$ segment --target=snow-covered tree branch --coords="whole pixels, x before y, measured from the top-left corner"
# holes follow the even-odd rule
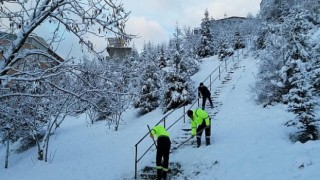
[[[54,125],[58,126],[63,120],[66,115],[74,115],[80,112],[93,108],[103,113],[111,112],[114,106],[100,106],[97,100],[106,99],[109,103],[110,93],[117,94],[117,90],[112,86],[113,82],[108,74],[112,72],[112,67],[104,64],[103,69],[98,70],[99,65],[93,66],[86,66],[90,64],[74,64],[74,57],[60,57],[53,48],[59,46],[65,31],[76,37],[78,42],[96,56],[101,61],[106,47],[97,47],[91,37],[106,37],[110,34],[128,41],[133,37],[125,33],[125,26],[129,13],[125,11],[120,1],[108,0],[2,0],[0,4],[0,38],[1,42],[0,53],[0,98],[1,102],[0,109],[0,134],[10,134],[10,136],[2,137],[3,141],[15,141],[20,140],[24,146],[33,140],[38,146],[38,159],[42,160],[47,158],[48,146],[49,144],[41,141],[48,141]],[[43,39],[36,37],[41,46],[37,47],[29,44],[30,38],[34,37],[35,30],[41,30],[45,25],[54,31],[47,33],[52,35],[51,42],[47,42]],[[119,95],[130,94],[126,91],[121,91]],[[83,60],[88,61],[88,57]]]

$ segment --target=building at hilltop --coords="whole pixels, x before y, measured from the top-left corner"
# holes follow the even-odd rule
[[[129,55],[130,55],[132,48],[127,46],[127,41],[125,39],[121,38],[108,38],[107,51],[109,55],[110,58],[118,57],[119,58],[124,58]]]

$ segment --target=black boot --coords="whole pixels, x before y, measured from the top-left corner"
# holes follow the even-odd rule
[[[163,171],[162,176],[163,180],[166,180],[167,178],[167,171]]]
[[[201,138],[197,138],[199,137],[195,138],[197,139],[197,147],[199,148],[201,144]]]
[[[210,138],[206,138],[206,144],[207,146],[210,145]]]
[[[162,175],[163,172],[162,169],[158,169],[157,172],[157,180],[161,180],[162,178],[163,173]]]

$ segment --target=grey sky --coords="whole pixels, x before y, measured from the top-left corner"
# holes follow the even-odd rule
[[[167,42],[170,36],[172,36],[173,29],[174,29],[177,23],[179,27],[188,26],[192,28],[199,26],[204,15],[205,9],[208,9],[210,17],[216,19],[220,19],[224,17],[224,14],[227,14],[227,17],[234,16],[239,16],[246,17],[250,13],[255,16],[258,13],[261,0],[122,0],[124,6],[127,11],[132,11],[126,28],[128,33],[139,34],[140,38],[133,41],[138,50],[142,49],[143,42],[147,42],[150,41],[156,43]]]

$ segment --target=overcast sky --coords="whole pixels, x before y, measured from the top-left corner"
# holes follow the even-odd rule
[[[259,7],[261,0],[117,0],[122,2],[126,11],[131,12],[126,27],[127,33],[139,35],[139,38],[135,39],[131,42],[131,47],[133,43],[139,52],[142,49],[144,42],[160,43],[167,42],[172,35],[175,27],[177,25],[182,28],[186,26],[192,28],[199,27],[205,11],[208,8],[209,16],[215,19],[223,19],[225,13],[227,17],[236,16],[246,17],[250,13],[255,16],[259,11],[260,7]],[[62,42],[57,50],[58,54],[65,58],[69,52],[71,56],[79,57],[83,56],[79,47],[78,40],[74,37],[70,37],[67,32],[65,35],[65,40]],[[95,43],[95,48],[96,46],[99,50],[107,45],[106,39],[92,37],[91,41]],[[46,39],[46,36],[51,37],[47,32],[50,31],[50,27],[43,26],[37,33]]]
[[[200,26],[201,20],[204,16],[205,9],[209,10],[209,16],[215,19],[222,19],[226,13],[227,17],[234,16],[239,16],[246,17],[250,13],[255,16],[258,13],[261,0],[122,0],[123,3],[126,10],[131,12],[129,20],[127,24],[127,32],[133,34],[137,34],[141,37],[133,42],[139,51],[142,47],[144,42],[150,41],[156,43],[167,42],[170,36],[172,36],[173,30],[177,23],[180,28],[181,27],[187,26],[192,28]]]

